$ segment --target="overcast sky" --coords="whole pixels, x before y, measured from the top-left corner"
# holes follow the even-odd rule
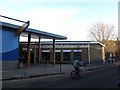
[[[25,21],[30,21],[30,25],[29,28],[31,28],[39,30],[48,32],[65,36],[69,39],[66,40],[75,41],[84,41],[89,40],[88,35],[88,30],[91,25],[97,23],[97,22],[101,22],[113,25],[115,26],[115,30],[117,34],[118,28],[118,1],[116,0],[104,0],[95,2],[95,0],[90,0],[88,3],[88,0],[0,0],[0,14]],[[0,17],[1,21],[3,21],[15,24],[22,25],[22,23],[12,22],[12,21],[1,18]]]

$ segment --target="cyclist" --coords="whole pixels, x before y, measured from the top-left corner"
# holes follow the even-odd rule
[[[73,63],[73,66],[77,72],[78,77],[80,77],[79,72],[80,71],[79,68],[81,65],[79,60],[77,59],[79,58],[76,58]]]

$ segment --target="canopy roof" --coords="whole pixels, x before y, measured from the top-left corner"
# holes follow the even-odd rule
[[[28,37],[28,33],[29,35],[30,33],[32,38],[37,38],[35,39],[39,38],[40,35],[42,39],[55,39],[59,40],[63,39],[61,40],[67,39],[67,37],[60,35],[55,34],[47,32],[46,32],[39,30],[28,28],[26,29],[24,29],[26,30],[21,33],[21,36]],[[8,23],[4,22],[1,22],[0,26],[4,27],[13,28],[15,30],[17,30],[20,26]]]

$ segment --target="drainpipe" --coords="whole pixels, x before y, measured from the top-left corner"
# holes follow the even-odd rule
[[[88,42],[88,59],[90,65],[90,46]]]

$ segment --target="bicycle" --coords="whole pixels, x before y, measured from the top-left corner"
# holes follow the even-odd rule
[[[80,74],[81,70],[79,66],[79,70],[80,70],[78,75],[77,71],[74,69],[72,70],[71,75],[72,79],[76,79],[80,77]]]

